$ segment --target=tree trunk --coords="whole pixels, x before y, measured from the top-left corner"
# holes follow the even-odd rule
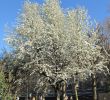
[[[19,98],[17,95],[17,91],[15,91],[14,98],[14,100],[16,100],[17,96]]]
[[[78,86],[77,88],[78,84],[79,83],[75,83],[75,88],[74,86],[75,90],[75,96],[76,100],[78,100]]]
[[[76,100],[78,100],[78,81],[77,77],[74,77],[74,84],[75,96]]]
[[[38,96],[36,96],[36,100],[38,100]]]
[[[45,100],[45,98],[43,94],[41,97],[41,100]]]
[[[43,97],[42,100],[45,100],[45,97]]]
[[[63,100],[67,99],[66,98],[66,93],[63,93]]]
[[[36,100],[36,97],[32,97],[32,100]]]
[[[58,90],[57,91],[57,100],[60,100],[60,94]]]
[[[14,93],[12,96],[13,100],[16,100],[17,97]]]
[[[63,100],[66,100],[66,82],[64,82],[62,89],[63,91],[63,95],[62,93]]]
[[[92,75],[93,87],[93,100],[97,100],[97,94],[96,81],[96,75],[94,74]]]
[[[70,100],[73,100],[73,98],[74,97],[70,96]]]

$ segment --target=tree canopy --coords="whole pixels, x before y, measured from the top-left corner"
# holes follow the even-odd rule
[[[86,9],[81,7],[73,9],[67,10],[69,9],[63,10],[65,9],[61,8],[59,0],[46,0],[44,4],[41,5],[27,1],[24,4],[23,9],[17,20],[17,22],[15,26],[9,32],[9,34],[6,39],[7,43],[13,48],[13,56],[15,63],[11,64],[17,65],[22,65],[22,69],[29,70],[31,76],[35,74],[37,78],[36,79],[36,83],[38,87],[43,87],[43,86],[47,87],[51,85],[55,85],[58,82],[64,80],[62,81],[67,81],[67,79],[72,77],[76,75],[76,73],[83,79],[95,73],[100,73],[108,71],[108,69],[106,65],[107,61],[106,57],[101,52],[102,47],[101,47],[97,44],[98,42],[98,30],[97,25],[96,23],[91,21],[89,17]]]

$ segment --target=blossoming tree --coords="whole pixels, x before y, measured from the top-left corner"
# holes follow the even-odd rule
[[[50,85],[55,87],[55,88],[60,90],[57,84],[61,84],[59,83],[64,82],[66,83],[68,78],[75,77],[76,73],[77,73],[80,78],[84,79],[89,76],[90,76],[95,73],[100,72],[104,72],[109,69],[105,66],[106,61],[107,61],[104,55],[101,54],[101,47],[97,45],[98,39],[97,40],[98,35],[97,34],[98,32],[97,25],[93,25],[90,20],[86,10],[83,8],[78,8],[71,10],[66,9],[66,10],[62,9],[60,6],[60,1],[58,0],[46,0],[44,4],[40,5],[36,3],[26,2],[24,4],[23,9],[19,17],[18,16],[17,24],[13,27],[11,31],[8,32],[11,33],[7,36],[6,41],[13,47],[14,51],[17,51],[15,55],[17,59],[24,60],[25,60],[25,56],[26,57],[30,58],[24,62],[26,63],[23,66],[24,69],[29,69],[31,73],[30,74],[32,75],[36,73],[38,73],[40,77],[36,79],[39,88],[41,89],[44,86],[46,90]],[[63,98],[65,98],[65,94],[63,94]],[[77,95],[76,96],[77,100],[79,100],[78,99]],[[77,93],[77,89],[76,91],[76,95]]]

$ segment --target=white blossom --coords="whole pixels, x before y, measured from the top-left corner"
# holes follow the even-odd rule
[[[35,3],[25,2],[21,15],[19,16],[17,24],[12,35],[9,35],[7,39],[6,38],[7,42],[15,48],[14,50],[18,52],[15,54],[17,58],[24,60],[27,55],[29,56],[30,60],[25,62],[24,68],[29,69],[31,70],[32,74],[37,73],[42,76],[36,80],[39,87],[43,87],[43,85],[46,87],[50,85],[54,84],[60,80],[66,80],[71,77],[78,73],[80,77],[84,79],[85,78],[91,75],[94,71],[99,72],[103,72],[108,69],[105,64],[106,62],[106,58],[101,53],[101,47],[97,45],[98,38],[97,32],[98,28],[94,28],[98,26],[96,25],[90,24],[92,23],[90,20],[86,10],[83,8],[78,8],[71,10],[69,10],[66,12],[61,8],[58,0],[46,0],[46,2],[42,5],[37,4]],[[50,83],[47,81],[51,81]]]

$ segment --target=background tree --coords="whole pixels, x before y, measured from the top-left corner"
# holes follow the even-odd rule
[[[11,95],[11,93],[9,91],[9,85],[6,83],[5,78],[4,72],[3,69],[3,63],[4,62],[0,61],[0,99],[6,100],[9,99],[7,100],[12,100]]]
[[[99,40],[99,45],[103,48],[101,52],[104,54],[105,53],[108,57],[108,61],[109,61],[107,65],[110,70],[110,60],[109,62],[110,54],[110,18],[108,18],[110,17],[106,18],[102,25],[100,25],[100,30],[99,28],[100,32],[99,36],[100,34],[99,38],[100,42]],[[110,76],[109,75],[106,77],[104,77],[104,81],[105,79],[104,83],[109,84],[110,83],[109,80]]]

